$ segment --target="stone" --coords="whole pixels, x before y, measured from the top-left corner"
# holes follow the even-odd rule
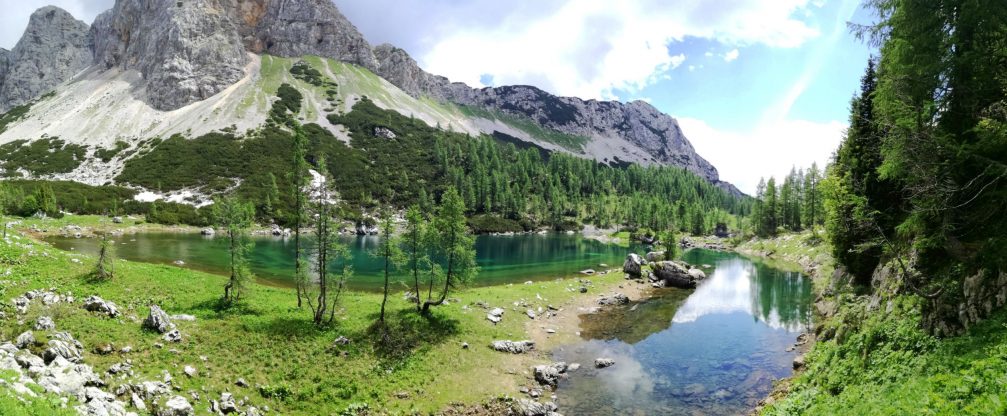
[[[205,227],[200,230],[201,235],[208,236],[213,236],[215,233],[215,229],[211,227]]]
[[[567,370],[567,364],[563,362],[557,362],[547,365],[538,365],[533,367],[533,372],[535,380],[540,384],[554,388],[556,387],[559,380]]]
[[[36,340],[32,331],[25,331],[17,337],[15,341],[15,345],[19,348],[26,348],[35,344]]]
[[[194,409],[185,397],[181,396],[173,396],[157,409],[156,416],[194,416]]]
[[[533,349],[535,344],[533,341],[527,340],[522,341],[500,340],[491,342],[490,347],[493,349],[500,352],[509,352],[515,354],[521,354]]]
[[[183,367],[183,372],[187,377],[191,378],[196,376],[197,374],[197,370],[193,367],[189,365],[187,365]]]
[[[665,258],[664,253],[660,252],[648,252],[645,256],[646,262],[650,263],[651,262],[655,262],[665,260]]]
[[[40,316],[34,325],[34,329],[39,331],[43,331],[55,329],[55,324],[51,317],[47,316]]]
[[[247,387],[250,385],[242,378],[238,378],[235,383],[236,386],[243,387]]]
[[[706,273],[701,270],[697,268],[692,268],[688,270],[689,277],[690,276],[691,277],[693,281],[700,281],[706,279]]]
[[[697,284],[695,279],[689,272],[688,268],[676,262],[670,261],[661,261],[654,264],[652,268],[655,274],[659,279],[663,280],[666,286],[688,289],[695,288]]]
[[[181,342],[182,336],[179,330],[174,329],[162,335],[162,339],[168,342],[172,342],[174,343]]]
[[[82,359],[80,349],[65,341],[57,339],[52,339],[47,343],[48,347],[44,352],[43,357],[47,363],[50,363],[58,357],[60,357],[70,362],[80,362]]]
[[[116,216],[112,218],[112,222],[116,224],[122,224],[123,222],[123,218],[120,216]]]
[[[607,358],[597,358],[594,363],[596,368],[606,368],[615,365],[615,361],[613,359]]]
[[[115,352],[115,348],[113,344],[106,342],[98,344],[94,347],[93,352],[99,355],[107,355],[111,354]]]
[[[803,354],[795,357],[793,361],[793,365],[792,366],[794,370],[798,370],[804,367],[805,365],[805,357]]]
[[[103,300],[100,296],[90,296],[83,301],[83,308],[88,311],[94,312],[111,317],[116,317],[119,313],[117,307],[114,303]]]
[[[44,367],[45,363],[42,358],[27,351],[24,351],[14,356],[16,362],[24,369],[29,369],[33,367]]]
[[[146,411],[147,409],[146,403],[140,398],[140,396],[135,393],[130,393],[130,402],[132,406],[138,410],[142,411]]]
[[[531,319],[535,319],[536,318],[536,314],[533,310],[529,309],[527,309],[525,314]]]
[[[346,337],[344,336],[340,336],[333,341],[333,346],[344,346],[349,345],[351,341]]]
[[[175,324],[171,322],[168,315],[157,305],[151,305],[149,314],[143,322],[142,327],[149,329],[154,330],[160,333],[164,334],[175,329]]]
[[[398,136],[393,131],[387,128],[378,126],[373,129],[373,134],[375,137],[387,139],[394,139]]]
[[[644,264],[644,260],[638,255],[634,253],[630,253],[627,257],[623,265],[623,272],[632,277],[637,278],[641,277],[642,269],[642,265]]]
[[[630,302],[629,298],[625,295],[621,293],[615,293],[609,297],[603,297],[599,299],[597,303],[600,305],[624,305]]]
[[[579,272],[579,273],[583,275],[592,275],[596,274],[596,271],[593,269],[586,269]]]
[[[238,412],[238,408],[236,404],[232,394],[226,392],[221,394],[221,398],[218,404],[219,411],[224,414],[229,414]]]
[[[513,410],[517,415],[524,416],[553,416],[558,408],[553,402],[540,403],[534,400],[523,398],[514,401]]]

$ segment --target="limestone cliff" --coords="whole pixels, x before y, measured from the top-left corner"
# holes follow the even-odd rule
[[[0,50],[0,114],[13,107],[30,101],[42,95],[87,67],[91,64],[91,38],[88,32],[88,25],[76,19],[64,10],[52,6],[41,8],[32,14],[23,37],[11,51]]]

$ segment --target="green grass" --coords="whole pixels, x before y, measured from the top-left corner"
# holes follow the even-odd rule
[[[792,266],[807,269],[809,265],[818,266],[814,278],[815,291],[838,306],[836,315],[816,323],[818,340],[806,356],[807,368],[785,384],[787,393],[761,411],[765,415],[863,415],[1001,415],[1007,413],[1007,311],[1003,311],[959,337],[943,339],[933,337],[920,328],[921,299],[906,294],[886,295],[875,309],[867,308],[871,297],[859,294],[866,289],[849,287],[832,281],[834,268],[828,244],[808,232],[742,242],[737,248],[741,252],[768,258],[778,267]]]
[[[832,325],[839,326],[836,339],[817,343],[808,356],[809,369],[795,379],[788,396],[764,410],[765,415],[817,414],[928,415],[1001,415],[1007,413],[1007,313],[1002,311],[989,320],[971,329],[966,335],[948,339],[938,339],[924,333],[919,327],[919,306],[917,301],[901,296],[894,300],[894,312],[864,313],[863,301],[849,299]]]
[[[124,315],[119,319],[98,318],[76,305],[58,305],[48,308],[34,302],[22,324],[12,319],[0,321],[0,338],[11,338],[25,330],[42,314],[53,316],[59,330],[68,330],[85,345],[85,361],[101,372],[127,357],[133,360],[138,380],[161,379],[161,369],[170,371],[182,392],[203,391],[201,397],[217,397],[225,391],[250,398],[255,406],[267,405],[282,414],[335,414],[355,403],[367,403],[371,408],[388,413],[429,413],[444,409],[452,402],[477,403],[515,390],[524,380],[528,365],[549,360],[539,355],[518,356],[491,351],[487,346],[493,339],[526,339],[525,316],[509,306],[522,298],[535,306],[560,305],[579,295],[567,290],[571,281],[557,281],[466,290],[450,296],[459,300],[435,309],[431,319],[419,317],[401,295],[404,288],[397,288],[389,300],[389,324],[393,335],[388,343],[378,343],[373,328],[381,299],[376,293],[344,293],[334,326],[320,329],[310,324],[308,309],[297,309],[293,290],[252,284],[241,308],[221,311],[216,307],[226,278],[175,267],[118,261],[114,280],[99,283],[88,278],[94,259],[57,250],[23,236],[15,236],[10,244],[0,241],[0,266],[13,270],[7,284],[0,288],[0,298],[8,299],[35,288],[59,287],[60,292],[72,291],[79,299],[95,293],[118,304]],[[160,337],[139,327],[151,303],[160,305],[171,314],[185,313],[197,316],[197,322],[177,322],[185,340],[159,349]],[[93,346],[107,342],[119,347],[131,345],[135,351],[125,357],[92,355]],[[504,321],[496,327],[490,324],[476,301],[508,309]],[[620,284],[621,275],[594,276],[598,290]],[[200,375],[190,379],[180,372],[185,364],[196,367]],[[342,335],[352,340],[348,346],[332,348],[332,341]],[[250,388],[235,387],[234,382],[239,377],[248,381]],[[395,398],[399,392],[408,392],[410,399]],[[111,390],[124,381],[110,380]],[[462,341],[472,345],[468,350],[460,348]]]

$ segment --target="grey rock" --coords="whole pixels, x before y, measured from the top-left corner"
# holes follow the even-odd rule
[[[43,331],[55,329],[55,324],[51,317],[47,316],[40,316],[37,320],[34,326],[34,330]]]
[[[697,268],[692,268],[688,270],[689,277],[690,276],[694,281],[698,281],[706,279],[706,273],[701,270]]]
[[[597,358],[594,363],[596,368],[606,368],[615,365],[615,361],[613,359],[607,358]]]
[[[603,297],[598,300],[598,305],[624,305],[629,303],[629,298],[625,295],[621,293],[615,293],[609,297]]]
[[[80,362],[82,358],[80,349],[72,344],[62,340],[56,339],[51,339],[48,343],[48,347],[44,352],[43,357],[47,363],[50,363],[58,357],[60,357],[70,362]]]
[[[103,300],[101,297],[95,295],[87,298],[83,301],[83,308],[88,311],[95,312],[111,317],[116,317],[119,313],[116,305],[111,302]]]
[[[219,411],[224,414],[236,413],[238,410],[237,404],[236,404],[232,394],[226,392],[221,394],[220,400],[218,404]]]
[[[19,348],[26,348],[36,343],[36,339],[34,336],[33,332],[29,331],[25,331],[17,337],[15,341],[15,345]]]
[[[66,11],[56,7],[50,6],[38,9],[30,16],[27,28],[15,47],[10,51],[0,52],[0,114],[15,106],[27,103],[48,92],[58,85],[68,80],[91,64],[92,55],[91,50],[92,41],[87,24],[76,19]]]
[[[520,416],[552,416],[556,415],[557,405],[552,402],[541,403],[530,399],[522,398],[516,401],[513,406],[513,411]]]
[[[182,341],[182,336],[179,330],[175,329],[169,331],[163,335],[162,339],[168,342],[172,342],[176,343]]]
[[[547,365],[538,365],[533,367],[533,372],[535,380],[540,384],[555,388],[559,380],[566,372],[568,368],[567,364],[563,362],[557,362]]]
[[[637,278],[641,277],[642,273],[642,265],[644,264],[644,260],[638,255],[634,253],[630,253],[624,262],[623,267],[623,272],[632,277]]]
[[[647,262],[653,262],[665,260],[664,255],[664,253],[660,252],[648,252],[645,257]]]
[[[659,279],[663,280],[666,286],[689,289],[696,287],[697,281],[694,276],[689,271],[688,267],[673,261],[664,261],[653,264],[654,273]]]
[[[383,127],[375,127],[373,131],[373,136],[388,139],[394,139],[398,136],[393,131],[387,128]]]
[[[529,340],[520,341],[502,340],[498,340],[492,342],[489,346],[493,349],[500,352],[507,352],[515,354],[524,353],[535,348],[534,347],[535,343]]]
[[[194,415],[194,409],[185,397],[181,396],[174,396],[168,400],[162,405],[158,407],[156,414],[158,416],[190,416]]]
[[[175,325],[170,320],[168,315],[157,305],[151,305],[149,314],[142,324],[144,328],[151,329],[163,334],[175,329]]]
[[[15,360],[22,368],[27,369],[34,367],[44,367],[45,363],[42,358],[27,351],[23,351],[15,356]]]

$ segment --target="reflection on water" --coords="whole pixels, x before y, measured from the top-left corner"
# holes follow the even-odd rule
[[[547,234],[545,235],[481,236],[476,237],[477,262],[481,270],[474,285],[487,285],[522,282],[567,276],[585,268],[598,268],[601,263],[620,266],[626,252],[625,248],[585,239],[577,235]],[[132,261],[167,264],[182,260],[186,267],[225,275],[227,268],[226,246],[221,237],[206,237],[195,234],[168,234],[147,233],[122,236],[116,243],[118,257]],[[294,246],[292,238],[257,237],[250,258],[253,274],[270,283],[289,284],[292,280]],[[352,251],[354,276],[349,286],[359,289],[377,289],[383,282],[380,274],[384,264],[372,254],[378,247],[379,238],[375,236],[342,238]],[[56,237],[47,240],[58,248],[93,254],[98,252],[99,240]],[[406,285],[399,285],[398,289],[405,290]]]
[[[683,258],[692,264],[711,264],[716,268],[695,291],[664,289],[654,298],[582,318],[582,336],[585,340],[556,351],[554,359],[585,364],[584,368],[561,383],[558,394],[562,413],[582,415],[634,414],[744,414],[769,392],[773,380],[789,375],[794,354],[785,351],[799,332],[810,325],[811,282],[799,273],[780,271],[733,254],[691,249]],[[588,368],[597,357],[615,358],[616,366],[599,370]]]

